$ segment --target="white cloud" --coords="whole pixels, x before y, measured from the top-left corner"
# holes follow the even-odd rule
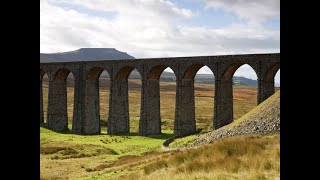
[[[146,16],[143,18],[157,18],[161,17],[172,18],[190,18],[194,15],[192,11],[188,9],[183,8],[179,8],[170,1],[164,0],[106,0],[72,0],[74,1],[67,0],[63,0],[58,2],[58,4],[64,3],[69,4],[78,5],[87,8],[95,10],[111,12],[116,12],[124,16]]]
[[[85,0],[64,1],[42,0],[40,3],[40,52],[47,53],[69,51],[84,47],[111,47],[127,53],[137,58],[160,57],[191,56],[229,54],[264,53],[269,53],[279,52],[280,40],[280,34],[279,30],[273,30],[265,29],[262,25],[242,24],[233,24],[229,26],[219,28],[197,27],[184,26],[178,19],[189,20],[194,14],[191,10],[180,8],[170,1],[158,0],[147,1],[145,0],[123,0],[119,1]],[[95,11],[113,12],[114,16],[110,18],[71,9],[63,8],[63,3],[73,6],[78,6]]]
[[[280,0],[204,0],[205,3],[207,8],[221,8],[229,12],[233,12],[243,18],[247,19],[253,23],[260,23],[272,18],[277,17],[279,17],[280,13]]]

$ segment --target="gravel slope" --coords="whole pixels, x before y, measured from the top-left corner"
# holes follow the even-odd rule
[[[218,140],[226,137],[242,135],[264,135],[278,133],[280,132],[280,90],[273,95],[258,106],[239,119],[228,125],[213,131],[203,134],[199,135],[198,139],[188,146],[196,146],[211,143]]]

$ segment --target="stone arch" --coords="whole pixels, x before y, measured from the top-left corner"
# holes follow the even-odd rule
[[[182,79],[194,79],[195,76],[199,69],[203,67],[204,66],[206,65],[200,64],[194,64],[190,66],[184,71],[184,72],[182,76]]]
[[[276,63],[272,65],[268,68],[266,73],[264,79],[266,82],[273,82],[274,80],[274,78],[276,74],[280,68],[280,63]]]
[[[40,80],[42,80],[44,75],[47,73],[42,69],[40,69]]]
[[[231,65],[227,67],[222,76],[222,80],[224,81],[225,80],[232,80],[233,77],[235,72],[242,66],[246,64],[247,65],[251,67],[254,71],[257,77],[258,77],[258,75],[257,70],[253,67],[255,66],[253,66],[248,63],[235,63],[231,64]]]
[[[69,69],[65,68],[61,68],[57,70],[54,75],[54,80],[67,80],[68,75],[69,75],[71,72],[74,77],[74,75]]]
[[[265,100],[273,94],[274,94],[275,90],[275,76],[278,70],[280,70],[280,62],[278,62],[273,64],[272,64],[266,68],[266,70],[260,82],[260,86],[259,90],[260,90],[259,94],[260,100],[259,98],[259,103],[263,102]]]
[[[138,70],[138,69],[132,66],[125,66],[121,68],[117,73],[115,79],[118,80],[127,80],[129,76],[134,69],[135,69],[139,72],[140,76],[141,74]]]
[[[92,68],[88,71],[88,72],[86,76],[86,80],[97,80],[99,79],[102,72],[105,71],[108,73],[108,74],[110,78],[110,74],[107,69],[100,67],[94,67]]]
[[[151,79],[158,80],[160,79],[160,77],[165,69],[170,68],[173,72],[176,77],[177,77],[176,73],[173,69],[173,68],[167,65],[162,64],[160,65],[159,65],[152,67],[150,71],[149,71],[147,75],[147,79]]]

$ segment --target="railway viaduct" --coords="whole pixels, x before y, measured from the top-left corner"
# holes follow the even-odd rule
[[[274,77],[276,73],[280,68],[280,53],[273,53],[271,54],[251,54],[187,57],[152,58],[148,59],[118,60],[91,61],[48,63],[40,63],[40,122],[44,122],[43,113],[42,81],[44,74],[48,74],[49,82],[47,120],[47,128],[60,132],[67,130],[68,126],[67,105],[67,77],[69,73],[73,74],[75,79],[74,94],[74,105],[72,127],[72,132],[78,134],[100,134],[99,89],[99,78],[101,73],[106,70],[110,77],[109,113],[107,134],[114,134],[129,133],[129,125],[128,90],[128,77],[133,69],[137,69],[141,76],[142,85],[141,88],[141,105],[139,127],[139,134],[145,136],[161,134],[160,99],[159,77],[165,68],[170,67],[173,71],[176,77],[176,104],[174,126],[174,135],[183,135],[196,131],[194,89],[194,78],[197,72],[201,67],[206,66],[210,68],[215,77],[215,88],[214,113],[213,124],[216,129],[233,122],[233,101],[232,78],[234,73],[241,65],[246,64],[252,67],[256,74],[258,83],[257,96],[257,104],[262,102],[274,93]]]

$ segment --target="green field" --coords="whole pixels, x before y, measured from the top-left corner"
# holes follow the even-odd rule
[[[196,177],[200,174],[209,174],[205,177],[222,177],[226,175],[257,179],[272,176],[275,172],[277,165],[271,164],[270,173],[267,171],[269,166],[264,160],[257,162],[258,164],[246,169],[240,169],[232,174],[227,170],[220,169],[218,173],[210,172],[205,168],[192,171],[194,173],[187,174],[188,165],[182,169],[176,169],[174,159],[180,152],[162,152],[160,147],[163,141],[173,135],[173,124],[175,104],[175,83],[161,82],[161,103],[162,135],[154,137],[146,137],[138,136],[138,129],[140,110],[140,80],[129,80],[129,95],[130,129],[131,133],[124,136],[112,136],[106,134],[106,124],[108,113],[108,105],[109,85],[105,79],[101,79],[100,88],[100,108],[102,123],[102,135],[84,136],[71,134],[70,131],[63,133],[56,133],[45,128],[44,123],[40,129],[40,173],[41,179],[108,179],[113,178],[126,179],[135,178],[148,179],[169,178],[173,174],[177,174],[176,178],[180,179],[188,179]],[[212,129],[214,85],[195,83],[195,99],[197,128],[202,128],[206,131]],[[239,118],[256,106],[256,87],[240,86],[234,86],[234,117]],[[276,155],[278,142],[277,136],[268,138],[258,137],[238,140],[247,142],[257,141],[259,147],[259,141],[274,144],[270,149],[268,145],[265,146],[266,152],[262,151],[255,156],[263,156],[266,158]],[[68,83],[68,102],[69,130],[72,119],[73,99],[73,90],[72,83]],[[47,103],[48,83],[44,81],[43,85],[44,107],[46,111]],[[252,158],[249,151],[240,157],[240,161]],[[266,172],[257,174],[252,168],[262,168],[267,167]],[[186,163],[191,162],[192,159],[182,161]],[[244,172],[241,176],[236,174],[240,171]],[[151,167],[162,167],[153,169]],[[223,152],[220,157],[224,157]],[[167,173],[163,174],[166,169]],[[153,163],[161,163],[157,165]]]

